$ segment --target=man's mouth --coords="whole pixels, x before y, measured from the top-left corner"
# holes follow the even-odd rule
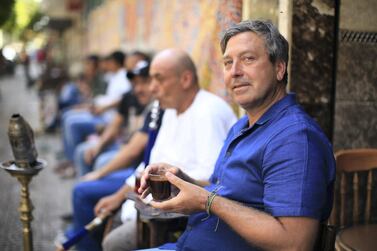
[[[241,88],[250,86],[250,83],[248,82],[236,82],[238,83],[234,83],[232,87],[233,90],[239,89]]]

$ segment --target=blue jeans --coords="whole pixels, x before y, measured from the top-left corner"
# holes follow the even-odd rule
[[[176,243],[167,243],[159,247],[146,249],[139,249],[135,251],[159,251],[163,250],[168,251],[175,251],[176,249]]]
[[[110,145],[100,154],[98,155],[93,164],[87,164],[85,161],[84,157],[85,153],[89,148],[93,147],[96,143],[87,141],[82,143],[77,146],[74,155],[74,165],[78,173],[79,177],[80,177],[91,171],[100,169],[101,168],[113,158],[119,150],[121,145],[121,144],[117,142]]]
[[[58,99],[59,106],[59,110],[70,107],[77,104],[81,103],[83,100],[83,98],[77,86],[74,82],[70,82],[68,83],[67,83],[63,86]]]
[[[78,183],[74,188],[73,193],[73,227],[72,231],[78,231],[87,224],[95,217],[94,212],[94,208],[97,202],[102,198],[115,192],[124,185],[125,179],[133,173],[134,169],[132,168],[128,168],[123,170],[115,172],[99,180]],[[87,235],[76,245],[80,251],[94,251],[101,250],[101,240],[91,235]]]
[[[78,144],[86,140],[87,136],[95,132],[97,125],[102,124],[107,124],[104,118],[100,116],[96,116],[92,115],[89,111],[83,111],[69,110],[63,114],[62,119],[62,130],[64,151],[65,155],[68,160],[73,162],[74,158],[74,152]]]

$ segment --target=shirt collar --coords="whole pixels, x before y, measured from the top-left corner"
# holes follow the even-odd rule
[[[293,93],[289,93],[283,98],[271,106],[262,116],[256,123],[258,125],[263,125],[278,114],[280,114],[283,110],[292,105],[296,104],[296,95]]]
[[[260,126],[266,123],[282,111],[288,107],[292,105],[296,104],[296,96],[294,93],[290,93],[270,107],[262,116],[252,127],[252,128],[256,125]],[[249,121],[247,115],[245,115],[245,116],[241,118],[241,121],[239,125],[238,131],[251,129],[249,127]]]

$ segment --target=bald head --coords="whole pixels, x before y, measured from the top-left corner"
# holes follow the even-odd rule
[[[185,52],[179,49],[168,49],[162,51],[155,56],[151,64],[150,71],[151,81],[150,88],[155,98],[157,98],[160,102],[161,107],[166,109],[171,108],[176,110],[178,114],[184,112],[192,103],[199,90],[198,80],[195,66],[189,55]]]
[[[171,71],[179,75],[187,71],[191,73],[192,75],[192,84],[198,85],[198,78],[195,65],[190,56],[184,51],[180,49],[175,48],[171,48],[162,51],[157,54],[154,58],[152,62],[152,66],[154,64],[163,64]]]

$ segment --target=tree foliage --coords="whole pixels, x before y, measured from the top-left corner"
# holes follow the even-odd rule
[[[0,7],[1,5],[0,12],[0,27],[2,27],[7,21],[7,20],[13,16],[14,21],[15,20],[15,16],[14,11],[15,0],[0,0]]]

